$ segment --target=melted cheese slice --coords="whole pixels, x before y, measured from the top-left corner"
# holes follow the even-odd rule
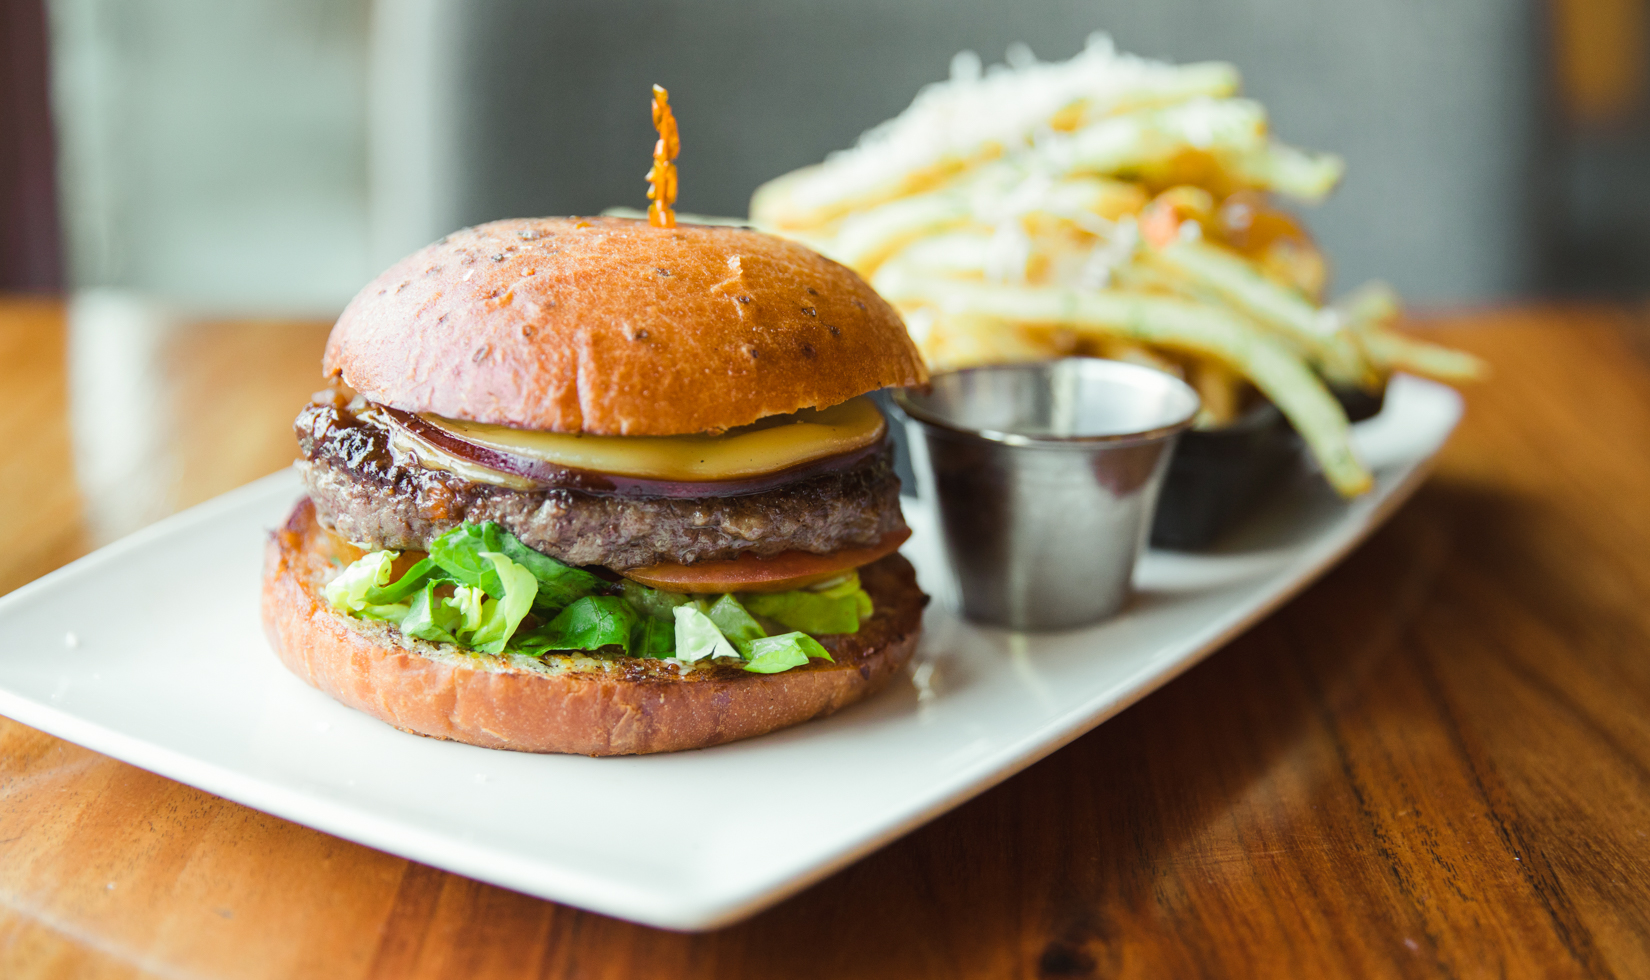
[[[882,438],[887,424],[871,399],[863,396],[824,410],[809,410],[764,420],[720,435],[646,436],[609,436],[533,431],[424,415],[422,419],[465,441],[499,451],[570,468],[638,478],[675,481],[724,481],[761,476],[869,446]]]

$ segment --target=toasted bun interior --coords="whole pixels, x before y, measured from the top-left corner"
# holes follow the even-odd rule
[[[397,263],[356,296],[336,323],[326,350],[323,369],[374,401],[405,410],[525,429],[609,435],[672,435],[720,431],[770,416],[835,405],[873,389],[925,383],[927,372],[897,313],[852,271],[792,242],[741,229],[687,225],[662,230],[631,219],[545,219],[502,220],[457,232]]]
[[[341,702],[406,731],[493,748],[592,755],[638,754],[704,747],[755,736],[829,714],[878,690],[900,671],[915,649],[926,598],[917,586],[911,565],[895,553],[861,569],[861,581],[877,610],[858,632],[820,638],[837,662],[816,661],[780,674],[759,675],[726,665],[696,665],[684,673],[666,661],[562,655],[540,658],[476,654],[411,638],[385,624],[357,620],[334,611],[320,595],[320,587],[334,571],[327,532],[318,524],[313,504],[306,497],[272,536],[267,551],[262,601],[265,630],[277,654],[292,672]]]

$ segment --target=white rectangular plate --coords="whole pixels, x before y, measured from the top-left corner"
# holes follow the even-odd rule
[[[28,725],[239,802],[383,850],[531,894],[658,926],[699,930],[733,922],[784,898],[1038,760],[1161,685],[1300,590],[1366,536],[1413,490],[1462,413],[1460,399],[1446,387],[1398,377],[1380,416],[1355,428],[1356,446],[1377,472],[1376,490],[1351,504],[1338,501],[1319,480],[1303,477],[1217,551],[1204,554],[1147,553],[1137,571],[1138,596],[1123,614],[1095,628],[1023,638],[962,623],[948,608],[949,586],[927,511],[912,507],[913,537],[906,550],[937,602],[930,607],[914,678],[832,718],[752,741],[673,755],[606,759],[516,754],[411,736],[337,704],[286,672],[264,643],[257,611],[264,542],[301,493],[293,473],[278,474],[151,527],[0,599],[0,712]]]

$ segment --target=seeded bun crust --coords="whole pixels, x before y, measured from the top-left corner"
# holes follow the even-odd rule
[[[723,665],[696,665],[684,674],[670,662],[642,659],[555,655],[545,659],[472,653],[407,637],[387,624],[357,620],[332,610],[319,591],[333,570],[333,540],[317,521],[313,504],[306,497],[272,536],[267,550],[262,605],[265,633],[285,665],[302,679],[346,705],[375,716],[404,731],[493,748],[599,756],[661,752],[704,747],[756,736],[832,713],[877,691],[899,672],[914,651],[927,598],[917,587],[911,565],[896,553],[861,570],[861,579],[877,609],[857,633],[820,638],[837,662],[815,661],[779,674],[762,675]]]
[[[624,218],[499,220],[455,233],[394,265],[356,296],[336,323],[325,352],[323,370],[376,402],[405,410],[530,429],[612,435],[670,435],[722,430],[810,407],[827,407],[874,389],[926,383],[926,370],[897,313],[853,272],[797,244],[750,230],[688,225],[664,230]]]

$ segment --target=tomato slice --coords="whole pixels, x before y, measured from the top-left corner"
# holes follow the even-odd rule
[[[870,563],[896,551],[912,534],[908,527],[887,533],[875,546],[849,548],[822,555],[799,551],[788,551],[769,557],[746,554],[734,559],[691,564],[663,563],[622,572],[626,577],[652,587],[674,592],[716,593],[727,592],[779,592],[803,587],[835,576]]]

